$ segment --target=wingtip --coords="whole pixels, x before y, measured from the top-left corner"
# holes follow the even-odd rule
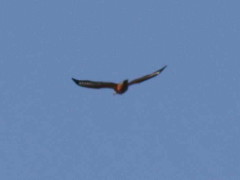
[[[163,70],[168,66],[166,65],[161,68]]]
[[[156,72],[160,73],[159,74],[168,66],[166,65],[164,66]]]
[[[77,84],[78,84],[78,80],[73,78],[71,79]]]

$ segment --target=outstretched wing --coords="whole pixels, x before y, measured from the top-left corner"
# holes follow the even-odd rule
[[[129,82],[129,85],[140,83],[144,81],[152,78],[160,74],[167,66],[166,65],[157,71],[152,73],[139,78],[133,80]]]
[[[83,80],[79,80],[72,78],[73,81],[78,85],[83,87],[92,88],[98,89],[101,88],[110,88],[114,89],[115,88],[117,84],[110,82],[103,82],[95,81]]]

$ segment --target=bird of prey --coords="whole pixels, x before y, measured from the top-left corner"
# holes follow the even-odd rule
[[[158,70],[152,73],[141,77],[133,80],[131,81],[125,80],[119,83],[107,82],[96,81],[84,80],[79,80],[72,78],[72,79],[77,85],[88,88],[93,88],[97,89],[104,88],[110,88],[114,90],[116,94],[121,94],[125,93],[128,89],[129,86],[131,85],[140,83],[144,81],[152,78],[160,74],[167,66],[165,64],[165,66]]]

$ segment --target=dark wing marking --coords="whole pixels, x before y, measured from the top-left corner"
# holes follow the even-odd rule
[[[79,80],[72,78],[73,81],[78,85],[83,87],[92,88],[98,89],[101,88],[113,88],[113,89],[115,88],[117,84],[110,82],[103,82],[95,81],[83,80]]]
[[[157,71],[156,71],[151,74],[146,75],[142,77],[135,79],[129,82],[129,85],[140,83],[144,81],[152,78],[160,74],[167,66],[165,66],[163,67]]]

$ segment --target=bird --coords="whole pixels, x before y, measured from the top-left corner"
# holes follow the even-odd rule
[[[109,88],[114,90],[115,92],[115,94],[122,94],[126,92],[128,90],[129,86],[140,83],[142,83],[142,82],[157,76],[158,75],[168,66],[166,65],[160,69],[152,73],[135,79],[131,81],[127,81],[129,80],[127,79],[119,83],[108,82],[96,81],[84,80],[80,80],[73,78],[72,79],[76,84],[82,87],[98,89],[103,88]]]

